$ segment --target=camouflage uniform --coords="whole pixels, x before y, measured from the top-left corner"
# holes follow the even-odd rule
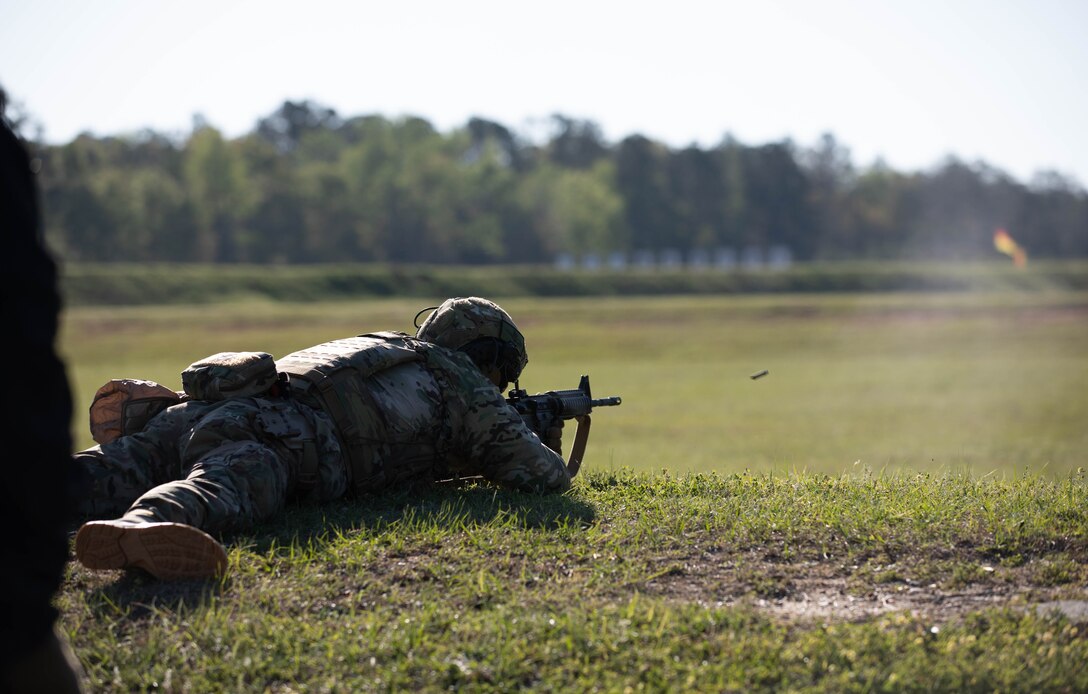
[[[289,498],[302,491],[307,499],[322,501],[342,496],[348,485],[339,445],[331,423],[324,414],[283,397],[244,397],[212,402],[191,400],[170,407],[150,420],[145,430],[78,453],[74,457],[92,480],[89,494],[80,509],[86,518],[139,518],[146,521],[183,523],[214,532],[243,528],[278,513]],[[306,446],[315,446],[320,466],[317,484],[301,491],[297,482]]]
[[[143,431],[75,454],[93,480],[90,497],[81,509],[88,517],[181,523],[212,532],[245,528],[277,513],[293,498],[319,502],[337,498],[349,491],[367,492],[459,476],[479,476],[508,488],[541,492],[565,491],[571,484],[564,460],[541,441],[467,355],[398,333],[383,333],[327,343],[285,357],[276,363],[291,374],[291,386],[284,396],[237,397],[215,402],[192,400],[175,405],[153,417]],[[315,363],[327,366],[348,355],[378,359],[395,349],[410,353],[408,358],[348,382],[338,389],[336,402],[348,403],[339,412],[329,412],[328,402],[296,386],[296,375]],[[380,431],[380,436],[362,437],[359,432]]]

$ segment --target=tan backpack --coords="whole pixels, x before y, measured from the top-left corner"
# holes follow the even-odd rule
[[[98,444],[104,444],[123,436],[142,431],[150,419],[170,406],[190,399],[216,401],[236,397],[245,397],[265,394],[279,383],[280,378],[272,355],[264,352],[222,352],[193,363],[181,373],[183,391],[177,392],[153,381],[140,379],[112,379],[96,392],[90,408],[90,426],[92,437]]]
[[[99,444],[105,444],[120,437],[141,431],[152,417],[170,406],[184,401],[188,397],[183,393],[179,393],[153,381],[138,379],[112,379],[97,390],[90,407],[90,431],[93,439]]]

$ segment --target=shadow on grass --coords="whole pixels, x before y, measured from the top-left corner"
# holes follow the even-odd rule
[[[259,553],[298,545],[320,547],[332,538],[354,531],[380,532],[401,525],[469,528],[501,523],[524,529],[550,530],[571,527],[588,527],[595,518],[595,508],[584,501],[567,495],[539,495],[502,490],[474,482],[458,486],[440,486],[344,499],[323,504],[291,505],[279,516],[248,531],[226,535],[221,538],[227,546],[242,545]],[[114,619],[123,611],[125,621],[138,621],[152,617],[159,610],[171,611],[203,605],[230,590],[232,578],[229,573],[220,580],[166,582],[157,580],[141,570],[129,570],[111,582],[99,584],[87,593],[87,604],[94,613]]]
[[[187,607],[194,608],[207,604],[221,594],[231,578],[181,581],[162,581],[139,569],[125,570],[116,580],[101,584],[86,592],[86,605],[96,617],[113,621],[136,622],[152,617],[159,611],[173,612]]]
[[[572,526],[587,527],[596,517],[594,507],[582,500],[563,494],[543,495],[502,490],[487,485],[472,482],[459,486],[438,486],[350,498],[319,505],[301,505],[290,507],[275,519],[259,526],[253,531],[226,540],[243,542],[260,553],[276,546],[321,543],[324,538],[362,529],[381,530],[397,524],[413,524],[449,527],[475,527],[499,522],[512,524],[519,528],[546,530]]]

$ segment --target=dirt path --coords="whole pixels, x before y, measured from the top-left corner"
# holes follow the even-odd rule
[[[778,562],[747,562],[736,564],[696,560],[664,567],[660,574],[638,586],[639,590],[662,597],[715,606],[747,605],[786,619],[809,620],[855,621],[895,612],[908,612],[940,624],[979,610],[994,608],[1033,609],[1041,613],[1057,611],[1076,623],[1088,623],[1088,586],[1071,584],[1045,586],[1033,584],[1029,567],[989,567],[984,573],[988,580],[949,586],[938,583],[920,583],[908,580],[879,582],[850,568],[815,562],[782,563]]]

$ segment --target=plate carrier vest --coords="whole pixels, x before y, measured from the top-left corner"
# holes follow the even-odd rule
[[[377,406],[366,384],[367,379],[377,373],[401,364],[426,360],[424,346],[406,333],[387,331],[331,341],[292,353],[276,360],[278,372],[287,374],[291,396],[309,406],[322,410],[331,417],[345,449],[349,486],[357,492],[372,491],[385,486],[385,475],[377,461],[389,458],[390,451],[396,443],[389,440],[385,415]]]

